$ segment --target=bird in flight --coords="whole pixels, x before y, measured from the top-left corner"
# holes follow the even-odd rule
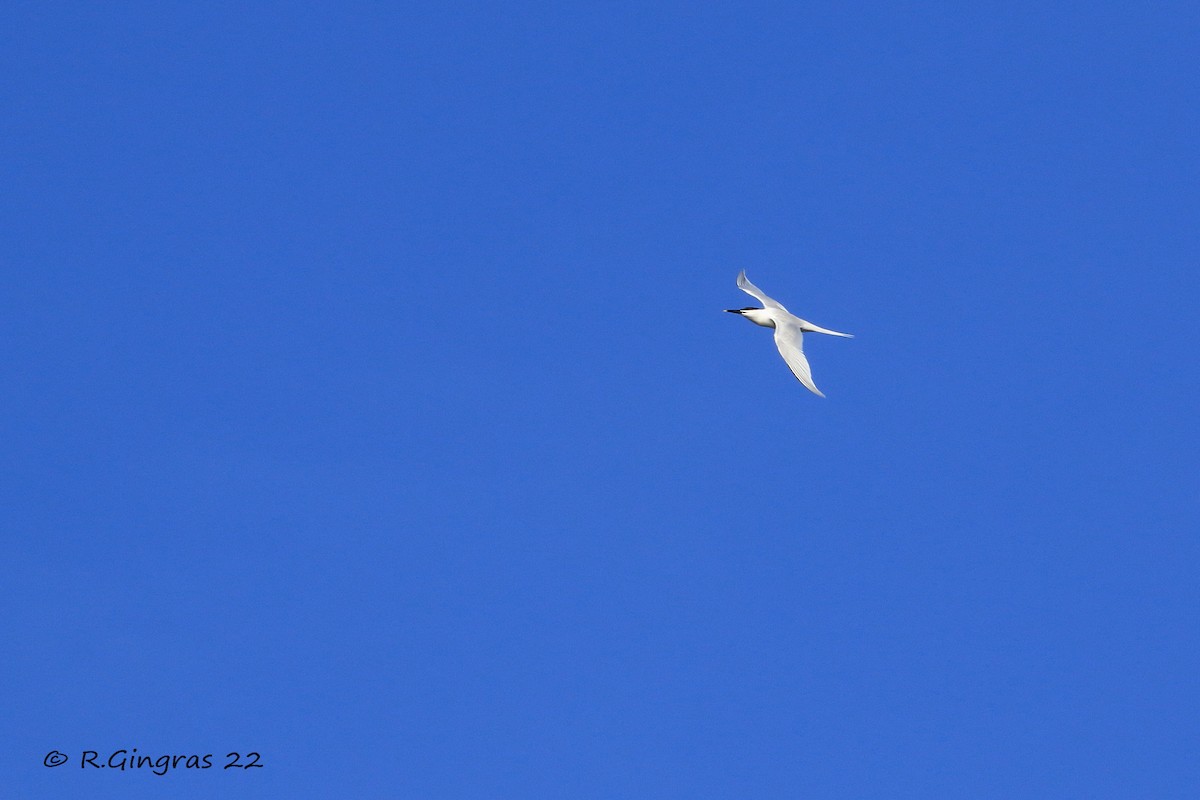
[[[797,379],[812,392],[822,397],[826,396],[813,383],[811,369],[802,349],[802,333],[813,332],[848,338],[853,338],[852,334],[843,333],[820,327],[793,315],[780,303],[767,296],[749,281],[742,269],[737,278],[737,286],[763,304],[763,308],[725,309],[730,313],[738,314],[757,325],[774,329],[774,339],[781,355]]]

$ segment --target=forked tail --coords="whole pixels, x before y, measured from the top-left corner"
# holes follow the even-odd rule
[[[838,332],[815,325],[806,321],[802,329],[805,332],[815,332],[835,336],[850,338],[854,338],[852,334]]]

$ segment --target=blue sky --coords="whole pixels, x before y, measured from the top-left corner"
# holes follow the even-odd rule
[[[1197,797],[1200,745],[1196,315],[1200,233],[1198,7],[1167,4],[458,4],[9,4],[0,18],[0,209],[4,577],[5,784],[14,797],[832,798]],[[721,311],[748,304],[733,282],[740,268],[797,314],[857,338],[806,340],[822,401],[794,381],[764,331]],[[210,770],[81,769],[82,752],[215,755]],[[222,770],[227,751],[260,752],[262,770]],[[71,758],[55,770],[41,765],[52,749]]]

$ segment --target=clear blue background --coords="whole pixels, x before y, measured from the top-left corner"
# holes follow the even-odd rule
[[[7,797],[820,798],[1192,798],[1200,796],[1197,281],[1200,258],[1200,7],[1194,4],[409,3],[15,3],[0,16],[2,442],[4,782]],[[857,337],[806,341],[822,401],[793,380],[765,331],[721,311],[749,304],[733,283],[739,268],[800,315]],[[216,754],[209,772],[80,770],[81,750]],[[262,753],[263,770],[220,770],[227,751]],[[40,765],[52,748],[73,759],[54,771]]]

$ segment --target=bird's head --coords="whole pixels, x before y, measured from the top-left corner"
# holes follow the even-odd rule
[[[725,312],[738,314],[749,320],[755,324],[765,327],[775,327],[775,323],[771,312],[763,308],[748,307],[740,309],[726,309]]]

